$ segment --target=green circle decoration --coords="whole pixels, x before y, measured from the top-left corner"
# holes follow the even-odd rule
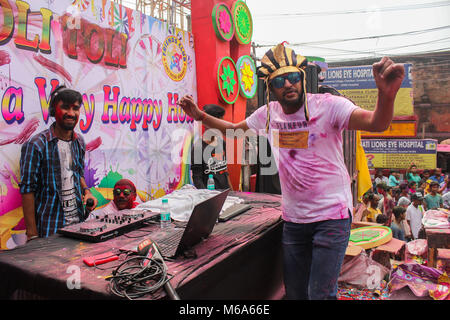
[[[235,64],[231,57],[225,56],[227,57],[222,58],[218,64],[217,71],[217,82],[221,100],[228,104],[232,104],[235,103],[239,95],[239,84],[238,73]]]
[[[233,18],[236,31],[235,33],[237,41],[241,44],[249,44],[252,38],[253,30],[253,24],[252,17],[250,11],[245,2],[241,0],[237,0],[233,5],[232,10]]]
[[[240,94],[245,98],[250,99],[254,97],[257,91],[257,87],[258,81],[257,72],[255,64],[252,58],[248,55],[244,55],[239,58],[236,64],[238,75],[240,90]]]
[[[223,41],[230,41],[233,37],[235,33],[235,28],[231,11],[229,7],[224,3],[218,3],[214,8],[212,14],[212,20],[215,32],[217,37]]]

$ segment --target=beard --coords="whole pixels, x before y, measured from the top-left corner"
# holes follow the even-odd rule
[[[283,93],[282,97],[280,97],[279,102],[281,105],[290,108],[300,108],[303,104],[303,98],[304,96],[302,91],[302,93],[298,93],[298,92],[294,90],[293,90],[291,91],[290,91]],[[298,94],[296,98],[292,98],[290,99],[285,96],[289,94],[289,93],[294,92],[294,91]]]
[[[62,122],[59,123],[62,129],[69,131],[74,129],[77,123],[77,119],[76,118],[68,117],[64,117]],[[67,119],[72,119],[75,121],[71,122],[66,122]]]

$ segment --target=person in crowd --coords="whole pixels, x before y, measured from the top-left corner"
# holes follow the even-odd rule
[[[282,214],[284,222],[282,241],[283,251],[284,281],[287,299],[336,299],[337,281],[349,239],[352,209],[351,180],[343,160],[342,147],[342,131],[346,129],[353,130],[382,131],[386,129],[393,117],[393,102],[405,74],[403,65],[395,63],[386,57],[373,65],[373,72],[378,91],[378,99],[374,111],[365,110],[356,106],[346,98],[329,94],[306,94],[306,71],[307,59],[281,44],[269,50],[262,58],[258,74],[263,79],[267,87],[267,95],[271,92],[276,99],[258,109],[246,119],[238,123],[232,123],[212,117],[199,109],[192,96],[186,96],[180,99],[178,105],[194,120],[201,121],[206,127],[219,129],[224,134],[228,129],[245,131],[251,128],[259,134],[265,135],[270,142],[278,169],[282,194],[283,209]],[[322,183],[325,178],[329,187],[324,190]]]
[[[420,190],[425,191],[427,187],[427,183],[426,180],[423,179],[418,183],[417,190]],[[424,192],[421,193],[424,194]]]
[[[407,209],[411,202],[410,198],[402,196],[398,199],[397,206]],[[405,219],[400,223],[402,223],[404,232],[404,235],[406,239],[410,239],[411,237],[411,231],[409,226],[406,220]]]
[[[427,180],[426,180],[425,184],[424,195],[426,195],[430,193],[431,191],[431,189],[430,184],[434,181],[430,179],[429,179]]]
[[[391,170],[391,173],[388,180],[389,180],[388,185],[389,186],[394,187],[398,187],[400,184],[399,178],[400,180],[400,174],[398,170]]]
[[[372,222],[376,222],[376,217],[381,214],[382,214],[381,210],[377,207],[380,201],[380,196],[377,194],[371,193],[373,194],[369,194],[369,203],[366,210],[363,212],[362,217],[363,215],[362,221]]]
[[[395,205],[395,200],[393,194],[393,188],[388,186],[386,188],[386,195],[384,198],[384,209],[383,214],[387,217],[388,221],[387,221],[386,225],[389,226],[393,218],[392,217],[392,212],[393,208]]]
[[[418,193],[414,193],[412,196],[412,203],[408,207],[406,211],[406,220],[410,228],[413,241],[414,240],[419,239],[419,232],[422,227],[422,221],[424,210],[422,205],[423,199],[422,194]]]
[[[443,207],[443,203],[442,196],[438,193],[439,187],[439,183],[435,181],[433,181],[429,184],[430,188],[430,193],[425,196],[424,198],[425,202],[426,210],[438,209]]]
[[[449,177],[447,173],[444,177],[444,182],[440,187],[438,191],[439,194],[443,195],[448,192],[450,191],[450,188]]]
[[[417,192],[417,183],[414,181],[412,181],[408,183],[408,188],[409,188],[408,192],[409,194],[413,194]]]
[[[379,202],[377,208],[380,209],[381,213],[384,213],[384,202],[386,195],[386,191],[387,187],[388,186],[383,183],[379,183],[376,187],[376,194],[377,194],[379,198]]]
[[[434,173],[431,177],[430,175],[430,179],[436,182],[438,182],[439,186],[442,187],[440,186],[444,183],[445,177],[442,172],[442,169],[440,168],[436,168],[434,171]]]
[[[113,200],[109,202],[106,206],[100,209],[92,211],[89,216],[87,220],[98,219],[106,215],[113,215],[119,213],[123,210],[135,208],[140,203],[136,201],[137,196],[137,192],[136,188],[134,184],[131,180],[125,179],[119,179],[115,184],[113,190]]]
[[[388,217],[386,215],[382,214],[378,215],[376,219],[376,223],[381,224],[385,226],[388,226]]]
[[[75,132],[74,129],[79,119],[82,97],[79,92],[59,85],[51,94],[49,105],[49,116],[56,118],[49,128],[30,138],[21,148],[20,167],[21,176],[20,183],[20,191],[22,195],[22,202],[27,238],[31,240],[37,237],[48,237],[64,226],[84,221],[86,217],[85,206],[89,198],[92,202],[91,208],[96,208],[97,200],[91,193],[84,178],[85,143],[83,137]]]
[[[193,145],[191,151],[191,169],[194,186],[198,189],[206,189],[209,176],[212,173],[215,185],[215,189],[226,189],[231,187],[231,183],[228,171],[226,156],[226,145],[222,137],[203,135],[202,139],[198,139]],[[210,104],[204,106],[203,110],[205,113],[218,119],[222,119],[225,113],[225,109],[218,105]]]
[[[407,199],[411,200],[411,195],[410,197],[409,189],[407,184],[402,183],[402,185],[401,183],[399,187],[400,193],[400,198],[402,197],[409,198]]]
[[[417,167],[413,162],[410,167],[407,169],[406,174],[406,179],[408,183],[415,182],[416,182],[417,185],[421,180],[422,179],[418,173],[418,171]]]
[[[403,207],[397,206],[393,208],[394,219],[391,224],[390,227],[392,231],[392,236],[397,239],[399,240],[406,241],[403,221],[405,220],[405,215],[406,209]]]
[[[385,176],[383,174],[383,169],[377,169],[375,175],[374,180],[374,184],[373,182],[374,187],[375,187],[380,184],[384,183],[386,185],[390,184],[389,183],[389,179]]]
[[[430,170],[426,169],[425,168],[422,172],[421,176],[422,180],[423,180],[427,181],[430,177],[431,173],[430,175]]]

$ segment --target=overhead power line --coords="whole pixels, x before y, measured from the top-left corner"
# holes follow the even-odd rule
[[[340,42],[356,41],[360,40],[377,39],[391,37],[403,36],[408,35],[417,35],[425,33],[439,31],[447,29],[450,29],[450,25],[445,25],[447,26],[442,26],[434,28],[427,29],[421,30],[417,30],[399,33],[388,34],[380,35],[373,35],[361,37],[352,38],[334,39],[315,41],[298,43],[289,43],[289,45],[293,46],[312,45],[316,45],[333,43]],[[268,44],[266,45],[256,45],[256,48],[271,47],[275,44]]]
[[[380,58],[384,55],[381,53],[377,53],[379,54],[368,56],[364,56],[348,59],[341,57],[339,57],[334,59],[332,58],[339,55],[328,55],[326,58],[327,63],[333,63],[346,62],[363,60]],[[412,52],[397,54],[389,54],[390,57],[399,57],[410,56],[425,55],[439,53],[447,52],[450,50],[450,46],[445,48],[441,48],[437,50],[433,50],[416,52]]]
[[[257,19],[266,19],[269,17],[277,18],[300,17],[328,16],[333,15],[361,14],[370,14],[378,12],[395,11],[415,10],[420,9],[433,8],[445,6],[450,6],[450,1],[440,1],[438,2],[406,5],[391,7],[383,7],[379,8],[374,6],[366,9],[343,10],[335,11],[305,12],[288,13],[270,14],[266,14],[256,15],[252,18]]]
[[[432,43],[446,42],[450,40],[450,37],[445,37],[447,38],[443,38],[429,41],[412,44],[392,47],[384,48],[376,48],[372,50],[350,50],[346,49],[334,48],[318,46],[305,45],[302,47],[305,47],[317,49],[334,51],[347,52],[342,54],[343,55],[354,54],[372,54],[378,52],[378,53],[390,51],[407,48],[420,46],[425,45],[434,44]]]

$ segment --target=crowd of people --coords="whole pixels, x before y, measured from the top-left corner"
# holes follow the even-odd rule
[[[357,220],[380,223],[391,228],[393,233],[393,237],[405,241],[416,240],[414,239],[424,238],[422,222],[424,211],[442,208],[450,209],[450,186],[448,174],[444,174],[441,168],[430,170],[425,169],[420,172],[415,164],[412,164],[406,171],[403,177],[398,170],[390,170],[388,176],[383,174],[383,169],[376,169],[374,178],[372,188],[364,194],[361,205],[358,208],[355,217]]]

